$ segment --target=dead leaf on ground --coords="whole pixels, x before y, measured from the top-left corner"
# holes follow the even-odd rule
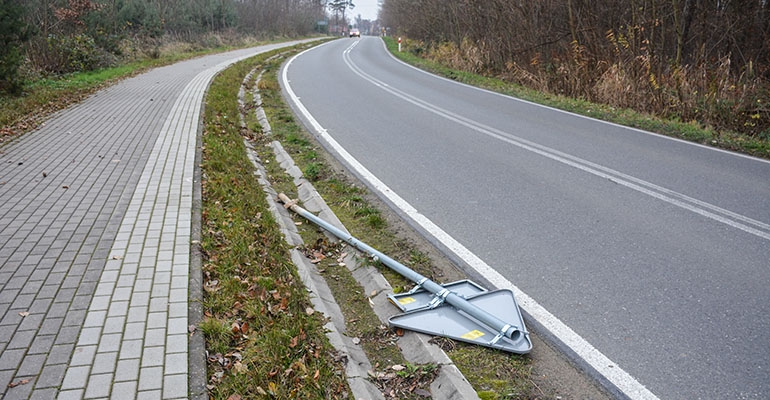
[[[31,380],[27,379],[22,379],[15,382],[13,382],[9,384],[8,385],[9,388],[13,388],[18,386],[27,384]]]
[[[20,312],[18,313],[21,317],[25,317],[29,315],[29,312],[25,311],[24,312]]]
[[[233,394],[228,397],[228,400],[242,400],[242,396],[238,394]]]

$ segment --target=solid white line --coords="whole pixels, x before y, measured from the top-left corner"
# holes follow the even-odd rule
[[[602,120],[592,117],[537,103],[490,90],[470,85],[433,74],[402,61],[389,52],[386,45],[383,40],[382,45],[388,55],[395,61],[409,68],[433,78],[446,81],[451,83],[511,100],[551,110],[557,112],[588,120],[595,121],[614,126],[635,131],[647,135],[654,136],[661,139],[673,141],[688,145],[702,148],[717,152],[728,154],[734,156],[764,163],[770,163],[770,160],[760,158],[714,147],[677,138],[647,131],[637,128],[626,126],[616,123]]]
[[[596,176],[611,180],[616,183],[671,204],[764,239],[770,241],[770,225],[657,185],[612,169],[516,136],[436,106],[400,90],[392,87],[364,72],[353,63],[349,55],[355,44],[344,51],[343,58],[345,62],[354,73],[383,90],[409,103],[480,133],[516,146]]]
[[[534,319],[628,397],[634,399],[654,400],[658,398],[644,386],[534,300],[447,233],[418,211],[370,172],[328,134],[327,130],[314,118],[295,94],[288,79],[288,70],[295,59],[310,50],[306,50],[292,57],[283,68],[282,78],[286,92],[298,111],[304,116],[320,138],[331,147],[376,190],[384,196],[409,217],[450,250],[457,256],[499,288],[512,290],[520,306]],[[345,51],[352,50],[354,44]]]

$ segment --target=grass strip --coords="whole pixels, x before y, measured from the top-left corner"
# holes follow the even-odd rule
[[[39,127],[48,116],[79,102],[101,89],[123,79],[137,75],[150,69],[205,55],[233,50],[237,47],[221,46],[214,48],[187,50],[172,50],[155,58],[146,58],[129,62],[113,67],[94,71],[80,72],[35,80],[25,83],[21,97],[0,93],[0,145],[19,135]],[[247,47],[256,46],[264,43],[251,41],[238,47]]]
[[[272,160],[272,154],[266,147],[266,140],[279,140],[283,146],[352,235],[434,281],[443,282],[445,277],[435,261],[393,228],[384,213],[368,199],[373,197],[365,188],[334,168],[329,157],[318,143],[296,121],[290,109],[283,100],[277,78],[278,65],[268,66],[259,85],[262,103],[274,133],[270,138],[264,138],[263,146],[256,146],[262,160]],[[299,229],[306,243],[311,243],[309,253],[318,252],[327,256],[318,264],[346,317],[348,334],[360,338],[362,345],[375,368],[387,371],[387,367],[402,360],[401,356],[391,352],[394,341],[394,332],[381,326],[368,303],[368,296],[352,278],[346,268],[338,265],[337,259],[340,251],[327,243],[316,227],[304,223]],[[543,398],[532,380],[532,360],[527,356],[516,355],[445,339],[439,339],[442,346],[482,399],[504,399]],[[274,160],[265,164],[269,177],[275,189],[293,194],[296,190]],[[377,266],[397,293],[411,288],[414,284],[387,268]],[[429,372],[431,366],[413,366],[400,373],[415,376]],[[419,393],[405,391],[400,398],[418,398]]]
[[[268,53],[241,62],[224,71],[212,82],[207,96],[204,117],[202,176],[202,235],[204,298],[203,302],[204,318],[200,328],[207,340],[209,391],[213,399],[245,398],[312,399],[350,398],[350,392],[345,379],[343,362],[328,342],[323,327],[325,322],[319,314],[313,312],[304,286],[298,276],[277,223],[269,211],[265,196],[248,159],[239,124],[237,94],[243,77],[272,53]]]

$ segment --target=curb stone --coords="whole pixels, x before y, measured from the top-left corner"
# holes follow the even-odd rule
[[[403,336],[398,338],[398,345],[402,353],[408,362],[417,364],[432,363],[442,366],[438,376],[431,385],[432,397],[439,399],[479,399],[478,395],[444,351],[437,346],[429,342],[431,336],[406,330]],[[373,309],[382,323],[387,326],[388,318],[397,313],[387,298],[387,294],[392,292],[392,288],[382,274],[375,268],[369,265],[361,265],[352,251],[343,261],[356,280],[363,288],[365,293],[377,293],[370,299],[374,305]],[[279,142],[275,141],[270,144],[284,170],[292,176],[297,187],[300,200],[308,211],[318,213],[320,217],[343,231],[347,232],[344,226],[326,204],[310,182],[305,179],[289,155],[283,148]],[[331,240],[338,241],[338,239],[327,234]]]
[[[345,370],[349,385],[356,399],[384,399],[383,393],[367,379],[367,373],[372,367],[362,348],[354,344],[351,339],[341,333],[345,327],[345,321],[341,311],[324,279],[310,262],[297,248],[303,244],[302,240],[287,211],[276,203],[277,194],[265,178],[266,174],[252,146],[248,141],[244,140],[248,153],[249,158],[256,169],[255,173],[266,194],[270,210],[278,223],[287,242],[292,248],[290,252],[292,261],[297,268],[300,278],[310,294],[310,300],[315,310],[324,314],[328,321],[323,327],[328,330],[326,334],[330,342],[344,358]]]
[[[251,143],[244,139],[248,154],[267,196],[270,209],[281,227],[288,244],[293,247],[291,251],[292,260],[297,267],[301,278],[311,294],[310,298],[315,309],[331,320],[325,327],[330,330],[327,334],[332,345],[348,358],[346,368],[348,381],[355,398],[385,399],[378,388],[368,380],[368,371],[373,369],[361,346],[353,344],[352,339],[340,333],[345,331],[345,319],[324,279],[313,265],[296,247],[304,244],[289,213],[284,207],[276,205],[277,195],[265,178],[266,173]],[[430,385],[433,398],[442,399],[479,399],[477,393],[441,348],[429,342],[430,335],[407,331],[398,340],[399,349],[408,362],[416,364],[432,363],[441,366],[439,374]],[[270,145],[279,164],[292,178],[304,207],[347,233],[347,230],[309,181],[304,178],[300,169],[278,141],[273,141]],[[375,313],[386,327],[388,318],[397,313],[387,298],[387,294],[392,292],[392,288],[382,274],[374,267],[360,264],[352,251],[343,261],[354,277],[364,289],[364,293],[377,293],[371,299]],[[265,115],[258,89],[260,73],[254,86],[253,94],[256,115],[266,132],[270,132],[271,128]],[[333,242],[339,240],[327,234]]]

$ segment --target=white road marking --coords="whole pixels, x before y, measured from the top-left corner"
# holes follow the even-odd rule
[[[355,47],[356,42],[343,53],[344,61],[355,74],[385,91],[409,103],[483,134],[602,178],[609,179],[616,183],[671,204],[764,239],[770,241],[770,225],[657,185],[612,169],[516,136],[436,106],[395,88],[386,85],[382,82],[364,72],[353,63],[349,56],[350,51]]]
[[[342,147],[310,113],[294,92],[288,81],[288,70],[295,59],[313,48],[302,52],[291,58],[283,68],[282,75],[285,90],[296,108],[306,119],[320,138],[326,142],[352,168],[376,190],[384,196],[409,217],[466,263],[500,289],[509,289],[513,291],[519,305],[534,319],[612,384],[620,391],[631,399],[648,400],[656,400],[658,397],[556,317],[447,233],[418,211],[375,176]],[[360,42],[357,41],[346,50],[347,53]],[[387,85],[380,83],[378,86],[386,90]]]

